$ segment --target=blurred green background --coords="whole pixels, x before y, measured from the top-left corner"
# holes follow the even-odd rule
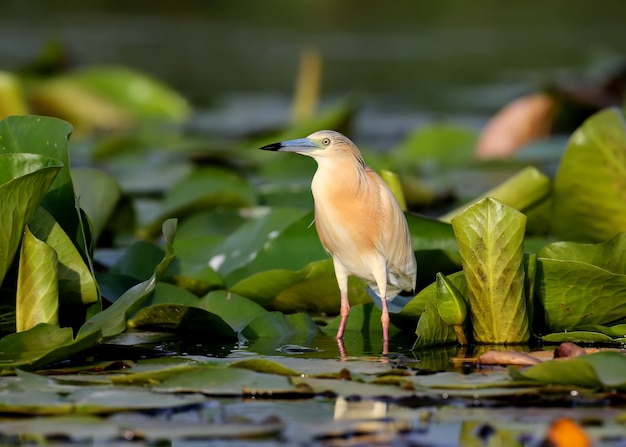
[[[66,53],[67,65],[120,64],[143,70],[167,82],[201,108],[220,107],[221,113],[207,125],[222,129],[232,126],[262,127],[287,116],[301,52],[308,45],[319,49],[323,59],[323,99],[358,92],[366,104],[356,130],[367,133],[373,122],[382,134],[392,135],[415,124],[415,113],[457,114],[472,119],[491,112],[520,95],[540,87],[545,81],[573,82],[605,76],[621,62],[626,50],[624,31],[626,3],[619,0],[588,1],[584,0],[530,1],[507,3],[495,0],[469,2],[458,0],[434,1],[396,0],[392,2],[353,0],[254,0],[246,1],[210,0],[154,1],[3,0],[0,16],[0,69],[17,70],[32,62],[48,42],[58,41]]]

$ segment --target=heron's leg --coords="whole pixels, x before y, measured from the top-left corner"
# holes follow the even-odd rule
[[[334,261],[334,268],[337,281],[341,296],[341,301],[340,314],[341,318],[339,327],[337,333],[336,338],[339,339],[343,338],[345,328],[350,311],[350,306],[348,298],[348,273],[342,264],[335,260]]]
[[[387,286],[387,276],[385,263],[382,261],[380,266],[377,270],[373,272],[375,280],[379,289],[382,306],[381,322],[383,334],[383,354],[388,354],[389,329],[390,319],[388,309],[386,292]]]

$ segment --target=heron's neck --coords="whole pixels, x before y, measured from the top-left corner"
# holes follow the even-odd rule
[[[323,196],[329,194],[336,195],[334,194],[348,195],[352,196],[361,194],[367,185],[365,166],[363,159],[359,154],[359,158],[349,155],[339,157],[335,157],[331,159],[325,158],[317,159],[318,167],[312,182],[312,191],[315,199],[318,200]]]

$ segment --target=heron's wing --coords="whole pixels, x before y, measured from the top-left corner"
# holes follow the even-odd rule
[[[417,274],[417,267],[411,241],[411,237],[405,217],[397,200],[386,183],[373,170],[367,169],[368,181],[377,184],[380,198],[379,207],[379,213],[381,220],[379,239],[379,250],[385,258],[387,268],[388,298],[402,291],[414,291]]]

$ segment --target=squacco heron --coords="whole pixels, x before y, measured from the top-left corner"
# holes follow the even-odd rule
[[[332,256],[335,273],[341,296],[340,323],[336,337],[342,340],[350,309],[348,294],[348,276],[353,275],[363,279],[377,296],[381,298],[383,339],[386,353],[389,336],[389,314],[387,301],[404,292],[414,292],[416,281],[416,262],[406,219],[397,200],[385,182],[366,164],[359,150],[351,140],[336,131],[323,130],[314,133],[305,138],[270,144],[260,149],[284,152],[293,152],[314,158],[318,166],[311,185],[315,206],[315,226],[324,249]]]

